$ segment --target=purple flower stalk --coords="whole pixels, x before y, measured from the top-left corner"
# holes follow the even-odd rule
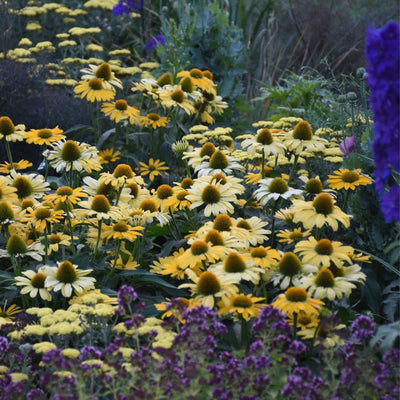
[[[368,81],[371,91],[370,102],[374,117],[374,130],[373,153],[375,164],[375,186],[381,198],[381,209],[387,222],[400,221],[398,185],[390,183],[391,174],[400,172],[400,112],[400,75],[399,71],[400,59],[400,28],[398,23],[390,22],[381,29],[369,28],[366,41],[366,57],[369,64],[367,69],[368,75]],[[386,195],[385,192],[388,186],[390,190]]]

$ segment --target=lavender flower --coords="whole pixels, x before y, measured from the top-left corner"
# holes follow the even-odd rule
[[[361,341],[365,339],[370,339],[373,335],[374,334],[376,325],[375,324],[368,316],[362,315],[361,315],[354,320],[350,327],[353,337]]]
[[[384,195],[386,185],[395,186],[397,190],[392,191],[384,200],[384,204],[380,204],[386,222],[400,221],[400,215],[397,208],[392,203],[399,204],[398,185],[390,185],[390,178],[393,172],[400,172],[400,135],[399,131],[400,127],[400,78],[399,70],[400,60],[400,28],[398,23],[391,22],[381,29],[369,28],[366,43],[366,57],[369,64],[367,69],[368,75],[368,81],[371,91],[370,101],[374,116],[374,131],[373,152],[375,164],[375,186],[380,196]]]

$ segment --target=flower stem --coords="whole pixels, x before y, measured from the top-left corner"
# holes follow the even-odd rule
[[[5,139],[6,146],[7,156],[9,160],[11,168],[12,169],[14,169],[14,166],[12,158],[10,146],[8,141],[6,140]]]
[[[349,189],[347,190],[346,191],[346,192],[343,205],[343,211],[346,212],[348,200],[349,200],[350,189]]]
[[[265,151],[263,147],[262,152],[262,157],[261,174],[261,178],[264,179],[265,177]]]
[[[289,185],[294,175],[294,173],[296,169],[299,156],[299,154],[295,154],[294,159],[294,161],[290,174],[287,184]]]
[[[93,257],[96,257],[98,250],[99,245],[101,236],[101,231],[102,223],[103,219],[100,219],[98,223],[98,228],[97,239],[94,251]]]

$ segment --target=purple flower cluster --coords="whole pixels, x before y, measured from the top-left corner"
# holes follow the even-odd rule
[[[6,337],[0,337],[0,354],[5,353],[9,348],[9,343]]]
[[[118,296],[117,297],[119,306],[123,308],[124,306],[129,304],[134,301],[137,300],[138,296],[134,288],[128,285],[122,285],[119,290],[118,292]]]
[[[22,398],[22,395],[25,389],[25,384],[22,382],[13,382],[11,375],[8,371],[5,371],[3,375],[0,376],[0,400],[6,400],[17,399]]]
[[[123,15],[128,14],[132,12],[140,12],[142,8],[142,1],[140,0],[119,0],[118,4],[117,4],[113,7],[112,12],[116,15],[122,16]]]
[[[387,222],[400,221],[400,195],[398,185],[391,183],[391,174],[400,172],[400,91],[400,28],[398,23],[391,22],[381,29],[369,28],[366,43],[366,57],[369,65],[367,69],[368,75],[368,81],[371,91],[370,101],[372,110],[374,114],[374,131],[373,152],[375,164],[375,186],[381,198],[381,209]],[[384,192],[388,187],[389,191]]]
[[[360,315],[360,316],[356,318],[353,322],[350,327],[350,329],[354,338],[358,340],[362,341],[366,339],[370,339],[373,335],[375,331],[376,325],[368,316],[364,315]]]
[[[288,377],[288,380],[280,394],[286,398],[304,400],[319,400],[324,398],[320,392],[324,382],[322,378],[313,375],[310,369],[306,367],[296,367],[291,376]]]

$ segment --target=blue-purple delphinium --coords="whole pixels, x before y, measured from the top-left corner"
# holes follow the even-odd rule
[[[398,23],[391,22],[381,29],[369,28],[366,41],[366,57],[368,64],[368,81],[371,92],[370,100],[371,108],[374,114],[374,130],[373,153],[375,164],[375,186],[381,198],[381,209],[387,222],[400,221],[399,192],[398,185],[391,182],[391,174],[400,172],[400,91],[400,28]],[[389,192],[386,191],[389,186]]]
[[[142,4],[141,0],[119,0],[118,4],[117,4],[113,7],[112,12],[116,15],[122,15],[127,14],[133,12],[137,12],[141,10],[142,6]]]
[[[165,43],[165,39],[163,35],[159,34],[155,36],[145,45],[145,49],[148,53],[149,52],[154,48],[156,48],[159,43],[163,47]]]

